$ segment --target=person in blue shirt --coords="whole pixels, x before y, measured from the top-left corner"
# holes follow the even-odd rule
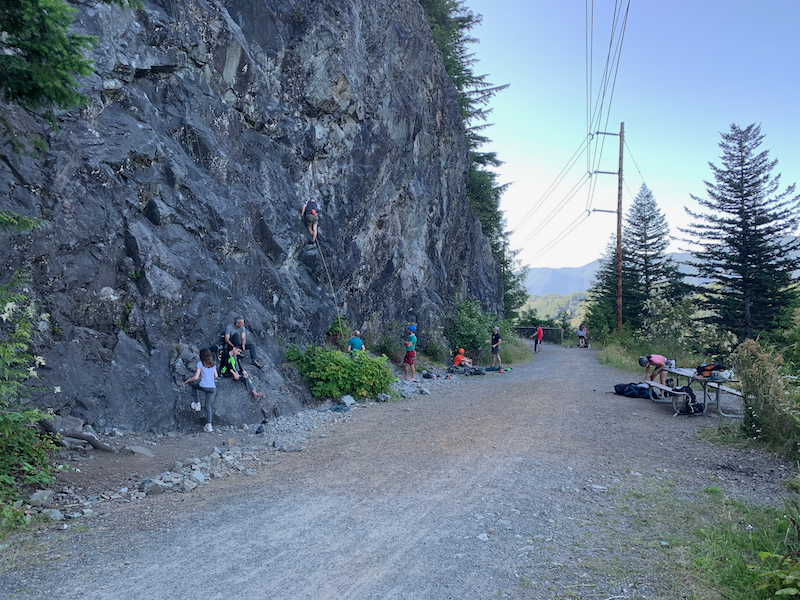
[[[353,353],[356,351],[364,350],[364,342],[360,338],[360,331],[356,330],[353,330],[352,335],[348,342],[348,346],[347,351]]]

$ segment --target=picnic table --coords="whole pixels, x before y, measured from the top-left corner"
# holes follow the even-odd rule
[[[664,371],[676,376],[676,388],[680,387],[680,378],[685,377],[687,381],[687,385],[691,386],[693,382],[698,382],[702,386],[703,392],[703,397],[701,403],[703,407],[702,413],[705,414],[709,404],[716,404],[719,416],[737,418],[743,418],[743,414],[727,413],[723,411],[720,401],[723,392],[742,398],[743,396],[742,392],[733,388],[723,385],[723,383],[738,383],[738,380],[732,379],[725,379],[713,377],[704,377],[698,374],[696,370],[687,368],[667,367]],[[709,387],[716,392],[712,399],[709,394]]]

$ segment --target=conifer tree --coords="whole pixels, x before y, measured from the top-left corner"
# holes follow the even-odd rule
[[[711,312],[707,320],[731,331],[741,338],[752,338],[760,332],[772,330],[777,326],[781,311],[797,296],[791,286],[800,248],[800,238],[795,236],[800,220],[800,195],[795,195],[795,183],[780,193],[780,174],[772,176],[777,160],[770,160],[768,150],[758,151],[764,137],[759,125],[753,124],[743,128],[733,123],[729,133],[721,133],[721,167],[709,162],[715,182],[705,182],[707,198],[691,196],[705,211],[697,212],[685,209],[695,222],[682,230],[696,247],[688,264],[694,267],[700,276],[712,282],[702,288],[702,305]]]
[[[32,111],[43,111],[43,115],[55,126],[54,108],[64,109],[85,104],[86,98],[78,89],[76,77],[89,75],[92,71],[92,62],[83,54],[97,42],[97,38],[69,32],[75,10],[63,0],[0,0],[0,99],[13,103]],[[22,145],[15,140],[15,133],[6,119],[0,114],[0,136],[17,150]],[[140,0],[98,0],[106,4],[141,6]]]
[[[468,45],[477,42],[468,32],[481,21],[481,16],[470,11],[462,0],[419,0],[426,12],[433,39],[442,54],[446,71],[458,90],[460,107],[467,131],[467,141],[470,153],[470,166],[467,178],[466,196],[481,224],[483,233],[489,240],[493,254],[500,265],[503,273],[504,311],[505,318],[512,318],[527,299],[527,291],[524,286],[525,272],[515,269],[514,253],[510,250],[509,235],[504,229],[504,221],[499,201],[506,186],[497,184],[496,174],[489,169],[502,164],[494,152],[482,152],[478,149],[489,140],[482,132],[489,126],[486,120],[491,111],[487,106],[493,95],[509,86],[494,86],[487,81],[487,75],[477,75],[472,67],[478,62],[473,53],[468,52]]]
[[[600,339],[616,330],[616,266],[617,262],[616,253],[616,235],[612,237],[600,262],[599,267],[589,291],[589,300],[586,313],[586,320],[587,328],[593,332],[593,336]],[[641,298],[632,294],[631,290],[636,289],[637,277],[631,266],[627,248],[623,244],[622,261],[622,317],[623,325],[629,329],[637,329],[642,323]]]
[[[629,269],[632,275],[630,288],[623,290],[623,299],[628,296],[630,306],[633,312],[640,315],[644,314],[646,301],[659,295],[669,299],[674,299],[682,295],[684,288],[678,266],[666,253],[670,240],[669,227],[656,202],[654,195],[646,185],[642,185],[626,215],[623,233],[623,241]]]

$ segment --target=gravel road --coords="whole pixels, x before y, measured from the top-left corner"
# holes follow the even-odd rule
[[[113,507],[83,527],[64,532],[51,527],[27,539],[6,544],[0,580],[0,597],[112,600],[204,599],[335,600],[399,599],[428,600],[576,598],[591,599],[683,598],[665,583],[657,567],[664,531],[652,531],[628,509],[632,498],[647,498],[654,486],[668,481],[677,497],[714,485],[747,502],[781,505],[785,479],[796,474],[790,466],[765,453],[716,447],[695,437],[698,430],[718,424],[717,415],[673,417],[669,406],[607,394],[614,384],[639,380],[639,371],[626,374],[599,365],[595,350],[546,346],[534,361],[505,373],[420,384],[432,394],[355,410],[349,420],[322,427],[302,452],[281,453],[277,460],[261,463],[256,474],[213,481],[190,494],[177,493]],[[632,539],[637,539],[637,552],[629,552]]]

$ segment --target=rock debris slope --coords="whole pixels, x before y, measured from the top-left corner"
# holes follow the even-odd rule
[[[304,385],[281,364],[287,344],[320,341],[337,314],[333,291],[343,316],[361,328],[413,321],[421,324],[422,344],[460,297],[478,298],[487,310],[502,312],[502,277],[464,195],[468,153],[455,90],[444,70],[421,8],[415,0],[332,0],[321,2],[230,0],[146,0],[142,11],[79,1],[75,30],[98,37],[95,75],[83,82],[89,105],[59,115],[60,132],[49,131],[36,117],[4,104],[3,111],[18,130],[46,136],[50,150],[39,160],[4,153],[0,162],[0,207],[45,219],[45,227],[32,233],[4,235],[0,258],[5,271],[25,265],[34,277],[33,293],[50,316],[39,323],[38,352],[48,360],[35,403],[103,426],[137,430],[199,427],[179,383],[194,369],[197,348],[214,343],[234,314],[243,314],[265,353],[264,370],[254,373],[265,398],[254,402],[240,384],[219,392],[216,412],[222,423],[257,422],[261,417],[298,411],[309,399]],[[309,237],[299,218],[300,204],[314,194],[321,203],[320,248],[306,245]]]

